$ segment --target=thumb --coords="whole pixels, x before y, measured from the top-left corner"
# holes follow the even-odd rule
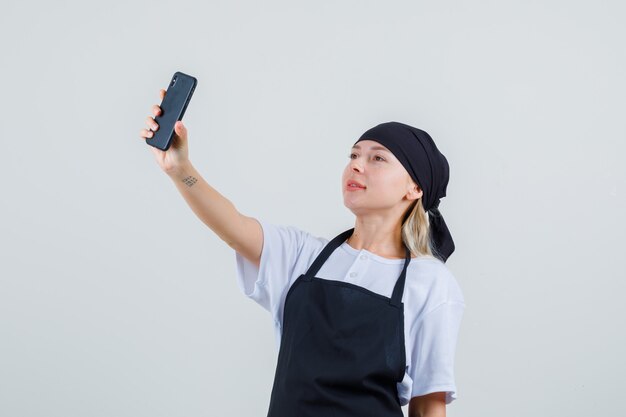
[[[184,139],[188,138],[187,137],[187,130],[182,121],[177,121],[175,125],[175,131],[177,135]]]

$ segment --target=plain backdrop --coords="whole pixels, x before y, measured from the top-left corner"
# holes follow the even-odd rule
[[[169,178],[159,168],[139,132],[175,70],[198,77],[198,86],[183,121],[189,129],[190,159],[203,178],[235,204],[241,213],[329,238],[354,225],[354,215],[342,204],[341,177],[352,144],[366,129],[386,121],[400,121],[428,131],[450,163],[450,183],[440,206],[457,246],[447,263],[463,290],[467,305],[460,331],[455,364],[458,399],[448,406],[448,416],[487,417],[625,415],[622,391],[626,385],[624,281],[625,183],[626,6],[620,1],[317,1],[225,1],[1,2],[0,19],[2,99],[0,103],[1,176],[0,231],[0,416],[14,417],[266,416],[277,358],[270,314],[242,294],[235,282],[235,253],[193,214]]]

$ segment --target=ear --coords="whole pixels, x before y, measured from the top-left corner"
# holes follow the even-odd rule
[[[413,201],[411,200],[416,200],[422,197],[423,196],[423,192],[419,186],[415,182],[411,182],[409,189],[407,192],[406,196],[408,200]]]

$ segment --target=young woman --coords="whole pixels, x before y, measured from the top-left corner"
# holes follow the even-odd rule
[[[356,215],[355,226],[330,240],[312,235],[294,226],[281,226],[240,214],[232,203],[204,181],[189,161],[187,132],[182,122],[177,122],[175,142],[167,152],[151,147],[159,165],[172,179],[196,215],[236,252],[237,282],[243,293],[272,314],[279,357],[267,417],[402,417],[401,406],[409,404],[409,417],[445,417],[446,406],[457,397],[453,367],[457,337],[465,304],[461,288],[444,263],[454,250],[454,242],[438,208],[440,198],[445,197],[449,174],[448,163],[427,132],[399,122],[382,123],[365,132],[352,148],[342,178],[343,204]],[[148,139],[159,126],[150,115],[140,136]],[[159,105],[153,105],[153,116],[160,114]],[[159,90],[162,100],[166,90]]]

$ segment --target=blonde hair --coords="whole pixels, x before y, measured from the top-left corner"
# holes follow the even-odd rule
[[[428,215],[423,207],[422,198],[419,198],[412,206],[408,208],[404,215],[402,226],[402,240],[409,249],[412,255],[419,257],[435,257],[436,252],[429,229],[429,222]]]

